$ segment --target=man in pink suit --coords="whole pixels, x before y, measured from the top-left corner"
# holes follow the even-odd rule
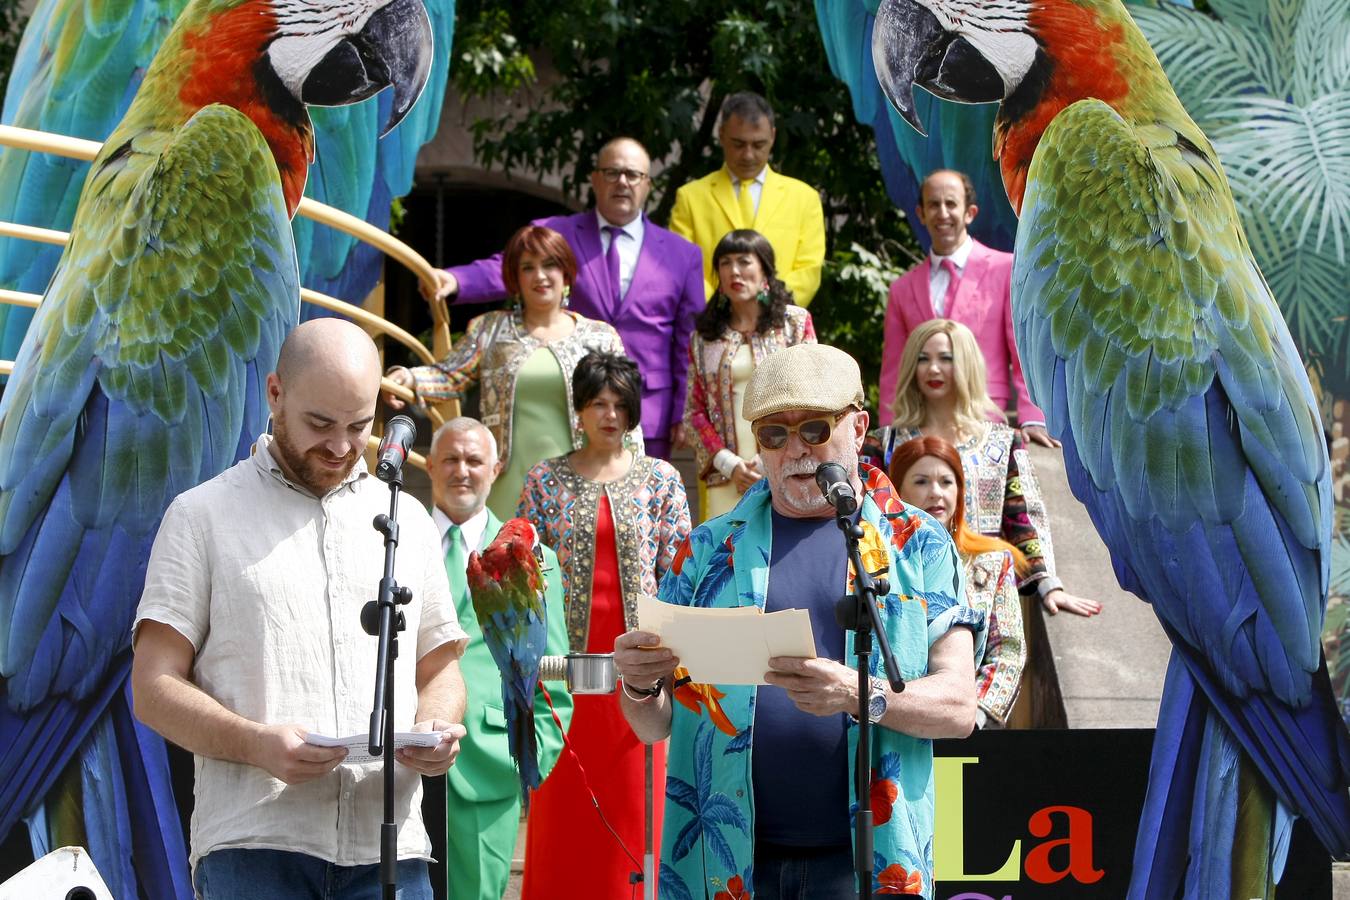
[[[650,221],[641,210],[651,188],[648,152],[635,140],[618,137],[601,148],[591,180],[597,208],[572,215],[548,217],[533,222],[561,233],[576,257],[577,275],[569,297],[570,309],[586,317],[606,322],[618,330],[628,353],[638,365],[644,381],[641,416],[646,453],[668,459],[673,441],[678,441],[685,398],[689,340],[696,318],[705,306],[702,253],[695,245]],[[507,297],[501,276],[501,254],[438,272],[438,293],[458,303],[490,302]]]
[[[890,288],[885,319],[883,354],[880,376],[879,423],[890,425],[900,358],[910,331],[926,320],[942,316],[963,323],[974,333],[987,364],[990,398],[1004,410],[1016,391],[1018,420],[1024,439],[1052,447],[1060,445],[1046,432],[1043,412],[1030,401],[1014,339],[1010,303],[1012,255],[983,245],[968,235],[968,226],[978,213],[973,185],[967,175],[951,170],[936,170],[921,184],[921,200],[916,217],[930,232],[933,247],[929,258],[894,282]]]

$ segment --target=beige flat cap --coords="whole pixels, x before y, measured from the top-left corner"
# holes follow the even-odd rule
[[[851,406],[864,407],[864,396],[859,367],[855,360],[842,350],[823,344],[803,343],[774,352],[756,368],[746,387],[743,400],[742,415],[750,423],[766,416],[790,410],[836,412]]]

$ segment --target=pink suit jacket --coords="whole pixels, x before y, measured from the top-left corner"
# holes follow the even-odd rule
[[[1012,255],[988,247],[972,239],[973,247],[962,276],[952,308],[946,311],[946,317],[962,323],[971,329],[983,353],[988,371],[989,395],[1001,409],[1007,409],[1011,393],[1009,381],[1016,392],[1019,424],[1045,422],[1044,414],[1031,400],[1024,380],[1015,342],[1010,304],[1010,284]],[[900,357],[909,334],[924,321],[935,318],[929,287],[931,256],[891,284],[885,316],[883,354],[880,374],[879,423],[886,426],[892,421],[891,404],[896,390]]]

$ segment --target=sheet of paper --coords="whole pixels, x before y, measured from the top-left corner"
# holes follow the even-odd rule
[[[349,755],[343,759],[343,764],[359,764],[380,761],[381,757],[374,757],[369,752],[369,734],[358,734],[342,737],[335,737],[309,733],[306,737],[306,742],[317,746],[330,747],[346,746]],[[441,740],[443,732],[395,732],[394,747],[398,749],[411,746],[418,747],[435,747]]]
[[[712,609],[677,606],[644,596],[638,596],[639,629],[660,635],[662,645],[672,650],[695,682],[717,684],[763,684],[769,658],[778,656],[816,657],[815,648],[809,613],[805,610],[791,609],[765,614],[755,607]]]

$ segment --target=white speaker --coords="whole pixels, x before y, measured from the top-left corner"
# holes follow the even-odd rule
[[[62,847],[48,854],[0,885],[0,900],[34,900],[38,898],[59,900],[112,900],[112,895],[97,871],[87,851],[80,847]]]

